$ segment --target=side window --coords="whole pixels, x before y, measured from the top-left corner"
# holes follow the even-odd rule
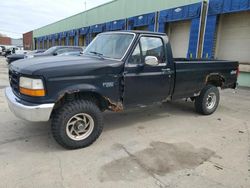
[[[142,59],[145,60],[145,57],[148,56],[155,56],[158,60],[159,63],[164,63],[165,61],[164,51],[162,39],[157,37],[141,37],[140,41],[141,45],[142,53]]]
[[[134,50],[134,51],[130,57],[128,62],[131,64],[140,64],[141,62],[141,56],[140,47],[139,43],[138,43]]]

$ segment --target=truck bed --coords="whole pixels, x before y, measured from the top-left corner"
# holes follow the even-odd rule
[[[172,98],[174,99],[190,97],[194,96],[194,94],[199,92],[207,83],[208,77],[212,75],[220,75],[223,79],[223,83],[222,88],[235,88],[237,84],[237,76],[238,62],[236,61],[215,60],[193,59],[179,58],[174,59],[175,72],[175,85]]]

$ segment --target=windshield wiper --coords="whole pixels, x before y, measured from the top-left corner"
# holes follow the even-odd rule
[[[94,51],[92,51],[88,52],[96,55],[102,58],[104,58],[104,55],[101,53]]]

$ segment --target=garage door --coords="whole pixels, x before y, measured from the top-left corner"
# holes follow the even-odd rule
[[[69,41],[69,45],[72,46],[74,45],[74,37],[70,37]]]
[[[189,43],[189,39],[191,22],[190,20],[186,21],[174,22],[167,24],[166,33],[168,34],[172,48],[173,53],[173,57],[178,58],[182,57],[186,57],[187,55]]]
[[[148,31],[148,26],[140,26],[138,27],[134,27],[133,30],[139,30],[144,31]]]
[[[49,43],[49,47],[52,47],[52,41],[50,39]]]
[[[66,38],[62,38],[61,40],[61,44],[63,47],[66,43]]]
[[[85,44],[85,39],[84,35],[80,35],[79,38],[79,46],[84,46]]]
[[[243,12],[239,13],[225,14],[220,16],[217,34],[216,46],[215,51],[215,58],[227,60],[236,60],[240,62],[245,62],[250,63],[250,12]]]

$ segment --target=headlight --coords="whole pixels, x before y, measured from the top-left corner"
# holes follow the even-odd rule
[[[45,92],[43,82],[41,79],[35,79],[24,77],[20,77],[19,83],[20,93],[31,96],[45,96]]]

